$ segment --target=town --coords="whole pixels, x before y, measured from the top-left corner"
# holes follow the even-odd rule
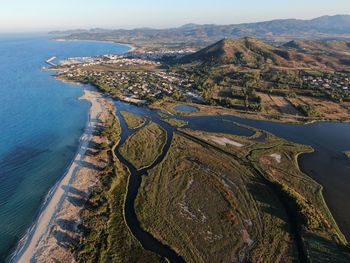
[[[129,58],[136,58],[148,60],[159,61],[166,61],[172,59],[178,59],[187,55],[194,53],[197,49],[189,48],[183,48],[173,49],[163,48],[155,49],[143,48],[139,48],[127,53],[126,56]]]
[[[114,55],[105,55],[94,57],[71,58],[61,61],[59,65],[53,68],[60,70],[56,77],[76,82],[91,83],[109,92],[112,95],[122,100],[138,104],[146,104],[165,97],[171,97],[177,100],[202,101],[202,99],[196,88],[195,82],[189,78],[180,77],[180,74],[174,73],[162,68],[160,62],[143,59],[126,57]]]

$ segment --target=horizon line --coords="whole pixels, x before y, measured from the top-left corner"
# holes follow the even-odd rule
[[[320,18],[325,17],[350,16],[350,14],[337,14],[331,15],[327,14],[325,15],[315,16],[308,18],[276,18],[272,19],[256,20],[248,22],[230,23],[206,23],[186,22],[176,25],[160,27],[152,26],[132,26],[128,27],[128,26],[123,27],[111,26],[84,26],[62,27],[42,28],[26,30],[0,30],[0,34],[18,34],[39,33],[37,34],[44,33],[70,31],[80,31],[78,30],[87,31],[99,29],[102,30],[133,30],[144,29],[163,30],[179,28],[183,27],[187,25],[204,26],[216,25],[217,26],[230,26],[259,23],[269,22],[283,20],[292,20],[307,21],[311,21]]]

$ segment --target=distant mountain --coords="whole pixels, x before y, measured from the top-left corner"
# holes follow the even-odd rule
[[[176,44],[182,44],[190,46],[204,46],[224,38],[256,37],[271,42],[283,43],[291,40],[304,39],[314,40],[317,39],[321,40],[340,39],[350,39],[350,15],[337,15],[335,16],[324,16],[310,20],[287,19],[253,23],[249,23],[230,25],[215,25],[211,24],[207,25],[187,24],[179,28],[157,29],[144,28],[129,30],[116,30],[94,29],[86,31],[85,30],[62,32],[55,31],[54,33],[69,34],[69,38],[74,39],[85,39],[108,40],[125,43],[130,43],[142,46],[153,44],[159,44],[169,46]]]
[[[350,44],[345,42],[337,41],[292,41],[278,47],[269,44],[255,38],[247,37],[238,39],[224,39],[193,54],[185,56],[176,62],[180,64],[190,64],[199,66],[214,67],[226,65],[233,65],[240,68],[245,68],[260,69],[272,67],[299,68],[316,68],[330,70],[344,70],[349,68],[350,62]]]
[[[94,28],[92,29],[77,29],[62,31],[53,31],[49,32],[49,34],[56,35],[64,35],[81,34],[85,34],[104,33],[112,31],[108,29],[98,28]]]
[[[304,36],[306,35],[323,37],[321,35],[335,35],[350,34],[350,15],[337,15],[335,16],[324,16],[310,20],[302,20],[292,19],[276,20],[264,22],[252,23],[234,26],[243,32],[245,32],[257,36],[263,36],[261,35],[272,36],[293,36],[298,37],[300,34]]]

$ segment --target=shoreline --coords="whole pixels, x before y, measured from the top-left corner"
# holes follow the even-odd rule
[[[10,258],[10,262],[31,262],[36,255],[41,243],[49,234],[49,230],[53,226],[53,222],[60,211],[69,194],[69,189],[74,181],[75,181],[78,173],[84,167],[83,162],[85,158],[89,143],[92,142],[93,135],[97,127],[99,115],[104,111],[104,106],[102,101],[99,101],[102,99],[107,100],[103,98],[103,94],[90,87],[86,86],[84,90],[84,95],[78,99],[87,100],[91,105],[88,114],[88,120],[83,133],[80,138],[77,152],[74,158],[68,167],[62,178],[54,185],[47,195],[37,218],[19,243],[15,251]]]
[[[103,40],[84,39],[67,39],[63,37],[61,38],[49,38],[50,40],[59,42],[72,41],[86,41],[95,42],[110,43],[117,44],[125,46],[129,48],[129,50],[122,53],[125,54],[131,52],[133,52],[138,49],[130,43],[122,43],[113,41]]]

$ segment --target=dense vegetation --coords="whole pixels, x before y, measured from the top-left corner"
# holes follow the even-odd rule
[[[103,150],[110,156],[110,164],[101,177],[98,184],[94,188],[90,197],[82,213],[82,221],[80,228],[84,237],[80,240],[80,244],[76,249],[76,260],[79,262],[161,262],[160,258],[148,251],[144,250],[138,241],[134,238],[124,220],[124,203],[129,175],[129,172],[113,154],[114,146],[119,142],[120,136],[120,124],[116,118],[112,125],[103,131],[103,136],[109,139],[111,143],[106,145],[102,145]]]
[[[131,129],[136,129],[140,127],[144,124],[145,124],[146,120],[145,119],[134,114],[129,112],[123,111],[122,110],[121,114],[125,120],[130,130]]]
[[[150,166],[156,159],[161,153],[165,143],[167,134],[165,130],[155,123],[152,122],[137,132],[127,139],[120,149],[121,154],[138,169],[144,168]]]

